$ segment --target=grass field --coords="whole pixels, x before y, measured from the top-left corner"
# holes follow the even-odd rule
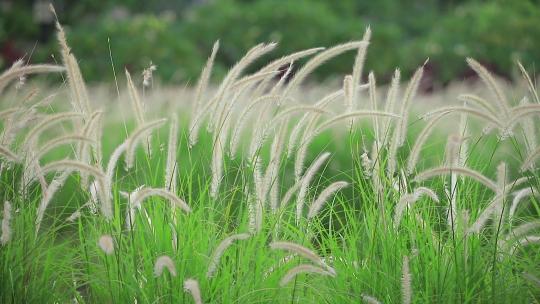
[[[362,70],[370,36],[369,29],[362,40],[327,48],[301,51],[278,60],[248,75],[244,70],[278,46],[264,43],[251,49],[217,85],[210,85],[213,58],[220,47],[217,42],[197,84],[182,94],[162,94],[152,83],[152,68],[145,71],[141,80],[114,66],[114,53],[109,59],[117,80],[106,93],[87,87],[59,26],[61,65],[24,65],[21,61],[0,76],[2,134],[0,138],[2,227],[0,254],[0,303],[536,303],[540,302],[540,217],[537,131],[540,103],[535,83],[519,63],[523,78],[518,88],[508,89],[472,58],[466,60],[482,82],[480,93],[460,92],[450,97],[423,96],[417,91],[424,71],[422,65],[410,80],[401,80],[398,69],[387,89],[377,88],[375,76]],[[345,52],[357,53],[342,87],[304,85],[311,72],[326,61]],[[24,74],[61,73],[66,80],[61,86],[36,90],[32,82],[24,85]],[[281,75],[278,71],[295,63],[295,73]]]

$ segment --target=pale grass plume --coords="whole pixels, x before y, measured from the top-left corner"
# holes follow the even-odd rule
[[[379,159],[380,159],[381,155],[379,144],[375,139],[372,144],[371,154],[372,160],[372,165],[371,178],[373,186],[374,191],[376,195],[376,199],[379,204],[381,208],[381,213],[384,213],[382,202],[383,197],[384,193],[383,184],[384,182],[381,177],[381,167]]]
[[[254,110],[256,106],[263,102],[267,102],[276,101],[280,98],[280,95],[264,95],[254,99],[250,104],[245,107],[236,120],[236,124],[232,132],[229,147],[229,152],[232,158],[234,157],[238,149],[240,142],[241,135],[242,131],[244,131],[246,123],[249,117],[250,113]]]
[[[114,253],[114,241],[111,235],[103,235],[99,238],[98,243],[98,244],[101,249],[106,255],[110,255]]]
[[[230,89],[233,91],[239,91],[246,88],[247,86],[252,85],[258,82],[267,80],[271,79],[279,73],[280,71],[276,70],[274,71],[264,72],[260,72],[249,75],[242,78],[234,82]]]
[[[433,190],[426,187],[419,187],[411,194],[406,194],[402,195],[398,203],[395,208],[393,221],[394,227],[396,230],[399,226],[405,210],[410,208],[423,196],[427,196],[431,198],[434,202],[439,202],[439,199],[437,195]]]
[[[499,116],[500,114],[497,110],[490,102],[483,98],[479,96],[472,94],[462,94],[458,96],[458,100],[462,101],[465,103],[475,105],[481,109],[488,110],[489,114],[494,116],[495,117]]]
[[[499,118],[492,115],[484,111],[465,106],[449,106],[447,107],[442,107],[427,113],[422,116],[423,119],[426,119],[432,116],[443,114],[448,114],[456,112],[459,113],[464,113],[468,114],[473,115],[494,125],[495,125],[503,131],[506,127],[505,123],[500,120]]]
[[[309,144],[313,138],[317,135],[314,132],[321,114],[315,113],[309,120],[307,124],[301,137],[301,141],[299,146],[296,152],[296,155],[294,165],[295,180],[298,181],[300,180],[304,169],[304,164],[308,149],[309,148]]]
[[[246,240],[251,237],[251,234],[245,233],[241,233],[239,234],[235,234],[228,237],[221,241],[217,247],[212,254],[210,259],[210,263],[206,274],[207,278],[213,277],[217,269],[222,255],[235,241],[240,240]]]
[[[307,217],[309,220],[318,215],[323,206],[332,195],[336,192],[348,186],[350,184],[344,181],[340,181],[333,183],[323,190],[319,195],[316,200],[311,203]]]
[[[301,133],[302,129],[308,120],[308,118],[313,117],[312,120],[317,118],[320,116],[315,113],[305,113],[298,121],[295,125],[290,133],[288,144],[287,152],[287,156],[292,155],[298,138]],[[314,104],[315,107],[324,108],[331,102],[340,97],[344,95],[343,89],[341,89],[330,94],[324,97],[320,100]],[[312,124],[308,122],[308,125]]]
[[[40,134],[48,128],[57,123],[65,121],[69,121],[83,116],[79,113],[71,112],[63,112],[63,113],[47,115],[46,117],[29,130],[25,137],[23,141],[26,149],[32,149],[36,146],[36,141]]]
[[[364,151],[362,155],[360,156],[361,158],[361,165],[364,172],[363,172],[366,177],[371,177],[374,163],[373,162],[369,157],[367,151]]]
[[[445,156],[446,165],[450,167],[455,167],[460,166],[460,148],[462,143],[464,139],[459,135],[455,134],[451,134],[448,138],[446,147]],[[447,217],[447,222],[449,227],[455,227],[457,220],[457,179],[458,175],[453,171],[450,176],[450,189],[449,193],[450,199],[450,206],[449,211]]]
[[[89,114],[91,111],[87,91],[76,59],[69,48],[64,30],[59,21],[53,6],[51,3],[50,8],[56,18],[57,37],[61,48],[61,52],[63,63],[66,69],[69,87],[71,94],[71,102],[75,111],[82,113]]]
[[[348,113],[337,115],[321,124],[317,128],[317,129],[312,132],[309,137],[312,137],[318,134],[327,129],[333,125],[349,118],[360,117],[374,117],[376,116],[394,118],[398,118],[401,116],[394,114],[385,112],[366,110],[361,110],[359,111],[355,111]]]
[[[371,110],[376,112],[377,110],[377,106],[376,85],[376,80],[374,75],[371,71],[368,76],[369,86],[369,97],[371,105]],[[372,117],[372,123],[374,131],[374,137],[378,145],[381,141],[381,138],[379,121],[378,116],[374,115]]]
[[[315,175],[320,169],[330,156],[330,152],[325,152],[318,157],[311,165],[306,171],[304,175],[301,180],[301,183],[297,197],[296,208],[296,218],[297,222],[298,222],[302,214],[305,202],[311,181]]]
[[[172,115],[170,125],[168,142],[167,155],[166,169],[165,174],[165,188],[173,193],[176,193],[177,182],[178,170],[178,163],[176,157],[177,152],[178,134],[178,121],[176,115]]]
[[[54,178],[43,193],[41,200],[36,213],[36,219],[35,223],[36,227],[35,230],[36,234],[38,233],[46,210],[54,195],[60,187],[62,187],[69,176],[72,172],[72,169],[69,169],[62,172]]]
[[[384,112],[390,113],[394,113],[395,109],[395,103],[399,92],[401,75],[400,70],[396,69],[394,72],[390,86],[387,93]],[[383,131],[385,135],[385,138],[390,135],[391,124],[392,120],[389,118],[384,118],[383,121],[384,128]],[[385,139],[382,144],[386,144],[387,140]]]
[[[107,166],[105,175],[106,175],[105,187],[104,191],[110,195],[111,195],[112,191],[112,184],[115,172],[115,169],[121,155],[126,151],[127,145],[127,139],[125,142],[121,144],[117,147],[115,149],[111,154]]]
[[[534,168],[536,160],[540,157],[540,147],[535,150],[529,153],[529,154],[526,158],[522,163],[521,168],[521,172],[528,171],[526,170],[531,170],[531,172]]]
[[[35,153],[34,156],[35,159],[41,159],[46,154],[52,150],[58,148],[59,146],[77,143],[83,142],[89,144],[95,143],[94,140],[90,138],[83,135],[75,134],[70,134],[59,137],[53,139],[48,141],[40,147],[38,149]]]
[[[365,61],[366,60],[367,50],[370,42],[371,36],[371,29],[369,25],[365,31],[362,40],[363,44],[358,47],[353,66],[352,77],[351,81],[353,86],[356,86],[360,84]],[[354,101],[358,100],[356,91],[354,91],[352,97],[351,97]]]
[[[285,208],[293,196],[300,187],[301,185],[301,181],[297,181],[293,186],[291,186],[283,196],[280,202],[279,207],[281,209]]]
[[[303,264],[290,269],[281,279],[279,284],[282,288],[286,285],[298,275],[301,274],[305,273],[314,274],[319,274],[321,275],[334,277],[337,275],[322,268],[315,266],[307,264]]]
[[[428,123],[417,137],[415,143],[412,148],[409,154],[406,171],[409,175],[413,173],[415,169],[418,162],[421,150],[425,144],[428,138],[435,129],[435,125],[447,114],[439,114],[430,119]],[[391,172],[395,171],[395,154],[391,154],[389,157],[389,165],[391,160],[393,160],[392,165],[393,170]],[[391,150],[390,153],[395,152],[395,150]]]
[[[211,54],[208,59],[205,66],[202,71],[198,81],[195,93],[194,100],[194,104],[192,112],[192,117],[196,117],[200,110],[203,95],[207,88],[210,77],[212,72],[214,61],[220,46],[219,39],[214,44],[212,49]],[[190,127],[191,130],[191,124]]]
[[[536,129],[534,120],[530,117],[524,117],[520,120],[523,131],[523,137],[528,153],[533,152],[538,146],[536,134]],[[525,105],[529,104],[528,98],[523,98],[519,105]]]
[[[18,155],[17,155],[12,151],[8,148],[2,145],[0,145],[0,156],[7,160],[8,161],[15,163],[19,163],[21,161]]]
[[[275,94],[280,91],[281,91],[287,79],[289,79],[289,77],[291,74],[293,70],[293,62],[290,62],[289,65],[283,74],[278,81],[272,88],[270,92],[270,94]],[[278,102],[278,107],[281,103],[281,98]]]
[[[125,163],[127,169],[131,169],[134,164],[135,151],[137,147],[141,142],[145,136],[152,132],[153,130],[158,128],[162,126],[166,121],[166,119],[160,119],[153,121],[140,126],[130,135],[126,142],[126,148]]]
[[[129,192],[119,191],[120,195],[128,200],[128,208],[126,208],[126,214],[125,225],[127,230],[133,230],[135,223],[136,210],[141,208],[142,207],[139,203],[139,205],[135,205],[134,203],[134,199],[138,196],[138,192],[142,189],[146,187],[145,185],[141,185],[135,189],[131,192],[127,193]]]
[[[223,176],[223,160],[224,148],[223,144],[225,139],[223,133],[217,135],[214,141],[212,154],[211,169],[212,176],[210,190],[210,196],[215,199],[217,196],[219,189]]]
[[[318,67],[330,59],[343,53],[350,50],[356,49],[364,45],[367,45],[367,42],[363,41],[357,41],[341,44],[326,50],[320,53],[311,59],[295,74],[294,78],[290,81],[283,94],[286,97],[292,90],[300,85],[310,73],[314,71]]]
[[[509,254],[514,255],[516,251],[520,248],[521,248],[534,244],[536,244],[540,243],[540,235],[527,235],[516,242],[516,243],[511,249]]]
[[[11,233],[11,228],[12,208],[11,204],[8,200],[4,202],[3,210],[3,214],[1,228],[0,244],[5,245],[11,240],[12,231]]]
[[[191,209],[186,202],[168,190],[159,188],[144,187],[138,191],[132,198],[132,206],[135,208],[140,208],[143,202],[148,198],[154,196],[158,196],[163,198],[171,202],[174,207],[182,209],[184,212],[189,213],[191,212]]]
[[[537,220],[532,220],[524,223],[514,228],[504,237],[503,241],[507,243],[513,240],[514,239],[524,236],[533,231],[540,229],[540,219],[535,219]]]
[[[228,109],[227,102],[223,102],[226,95],[230,93],[229,87],[230,88],[243,70],[250,64],[258,58],[273,50],[278,45],[275,43],[271,43],[267,44],[260,44],[249,50],[245,56],[236,63],[222,81],[215,95],[215,105],[213,109],[211,109],[209,122],[211,131],[215,134],[223,132],[220,129],[227,116]]]
[[[190,147],[194,146],[198,141],[199,129],[201,125],[207,110],[212,106],[212,102],[215,98],[209,101],[204,108],[201,109],[203,97],[203,95],[207,88],[212,70],[216,54],[219,48],[219,40],[214,43],[212,51],[210,57],[209,57],[205,66],[202,71],[198,81],[195,93],[194,100],[194,104],[192,110],[192,118],[190,122],[189,129],[189,143]]]
[[[42,167],[41,172],[44,175],[48,173],[53,171],[70,170],[84,171],[98,178],[103,178],[104,174],[101,170],[97,168],[81,162],[76,160],[64,159],[66,160],[61,160],[50,163]]]
[[[282,120],[288,118],[292,114],[296,112],[306,113],[307,112],[311,112],[319,114],[330,114],[331,112],[320,107],[301,104],[296,106],[289,107],[281,111],[274,116],[270,122],[268,127],[273,129],[277,125],[281,125],[283,124]]]
[[[481,183],[493,191],[497,193],[497,185],[495,182],[484,176],[480,173],[471,169],[463,167],[438,167],[436,168],[429,169],[420,173],[415,177],[414,181],[422,181],[436,176],[449,174],[453,172],[469,177]]]
[[[348,119],[350,118],[361,117],[379,116],[386,117],[398,118],[399,116],[394,114],[382,112],[374,111],[355,111],[353,112],[337,115],[326,121],[322,123],[314,129],[310,128],[306,128],[296,155],[295,168],[295,177],[298,179],[302,173],[303,168],[303,164],[308,147],[311,141],[319,134],[324,131],[328,129],[333,125]],[[313,124],[317,121],[313,121],[312,120]]]
[[[293,253],[294,254],[290,254],[279,259],[277,263],[272,266],[263,274],[263,278],[265,278],[265,279],[270,275],[276,271],[276,269],[283,267],[286,264],[295,258],[298,255]]]
[[[136,122],[139,127],[145,124],[144,111],[144,106],[141,100],[138,92],[132,80],[131,75],[127,69],[125,71],[127,82],[128,91],[131,103],[131,107],[135,117]]]
[[[74,97],[80,101],[78,101],[81,113],[83,113],[88,116],[92,111],[89,100],[88,94],[79,66],[75,57],[73,54],[69,54],[67,61],[68,61],[68,68],[67,66],[68,74],[68,78],[71,77],[73,78],[73,82],[70,82],[70,87],[75,87],[76,93],[76,97]]]
[[[203,304],[202,300],[201,293],[198,281],[194,279],[188,279],[184,281],[184,290],[188,291],[191,294],[195,304]]]
[[[467,234],[477,234],[481,232],[489,220],[497,210],[503,202],[503,197],[500,195],[496,195],[490,202],[487,207],[483,210],[474,223],[473,222],[467,230]]]
[[[249,233],[254,234],[259,233],[262,229],[263,220],[264,206],[264,201],[259,198],[260,197],[254,196],[256,197],[248,197],[248,202],[249,206],[248,207],[250,212]]]
[[[412,102],[416,95],[423,75],[424,67],[422,66],[418,69],[417,69],[404,92],[403,98],[400,111],[400,118],[398,122],[395,131],[397,135],[393,140],[397,140],[397,147],[401,147],[404,143],[406,138],[408,123],[408,116],[410,111],[410,107]]]
[[[515,214],[519,205],[526,197],[534,195],[538,195],[538,190],[535,188],[528,187],[523,189],[522,189],[514,193],[514,198],[511,205],[509,209],[508,216],[509,221],[511,224],[514,219]]]
[[[533,97],[536,103],[538,104],[540,103],[540,99],[535,85],[524,67],[523,66],[520,61],[517,61],[517,64],[523,76],[526,81],[528,86],[529,92]]]
[[[101,139],[97,130],[98,128],[99,130],[98,123],[103,112],[99,111],[94,111],[90,116],[84,123],[84,127],[81,133],[82,136],[87,137],[93,137],[96,141],[94,141],[92,146],[88,146],[86,142],[82,141],[77,142],[76,153],[76,157],[81,161],[88,164],[92,163],[91,158],[91,152],[93,152],[95,159],[99,165],[101,162],[101,151],[98,151],[97,140],[99,143],[99,150],[101,150]],[[87,187],[88,183],[88,175],[83,173],[81,176],[81,183],[83,187]]]
[[[366,294],[362,293],[361,296],[364,303],[371,304],[381,304],[381,302],[374,297]]]
[[[315,47],[317,48],[313,48],[300,51],[287,55],[286,55],[271,62],[259,70],[259,72],[266,72],[278,69],[279,68],[285,64],[289,64],[297,60],[314,54],[324,50],[326,48],[322,47]]]
[[[478,75],[486,85],[490,91],[494,94],[496,103],[497,103],[498,110],[502,112],[503,117],[508,118],[510,117],[509,106],[505,96],[500,86],[496,82],[495,80],[485,67],[483,66],[475,60],[471,58],[467,58],[466,60],[468,64]]]
[[[410,270],[409,263],[409,259],[408,255],[403,257],[402,272],[401,285],[402,303],[405,304],[410,304],[412,300],[412,276]]]
[[[294,253],[309,260],[315,264],[323,268],[328,272],[334,275],[336,274],[335,270],[324,262],[323,259],[312,251],[305,247],[295,243],[284,241],[275,241],[269,244],[272,250],[284,250],[289,252]]]
[[[20,62],[20,64],[15,64],[9,69],[0,75],[0,94],[5,87],[9,85],[10,82],[18,78],[24,77],[24,76],[29,74],[48,73],[56,73],[63,72],[65,69],[61,66],[45,64],[33,65],[22,65],[22,61],[18,61],[15,63]]]
[[[344,102],[345,101],[346,112],[351,112],[354,110],[353,83],[353,79],[351,75],[347,75],[344,79],[343,84]],[[349,123],[351,127],[354,122],[352,119]]]
[[[271,211],[275,213],[278,207],[279,177],[279,171],[281,163],[282,155],[282,151],[284,146],[285,138],[287,130],[288,121],[281,124],[277,133],[275,136],[271,146],[270,160],[265,173],[263,189],[264,193],[262,194],[268,194],[269,198]],[[264,200],[264,197],[260,198]]]
[[[462,113],[460,116],[459,129],[459,135],[461,139],[459,148],[457,165],[460,166],[465,167],[467,162],[469,149],[468,144],[469,135],[468,132],[468,117],[466,114]]]
[[[154,277],[158,277],[162,276],[164,269],[167,269],[169,273],[172,277],[176,277],[177,275],[176,267],[173,261],[169,256],[164,255],[157,258],[154,265]]]
[[[151,62],[150,63],[148,67],[148,68],[143,69],[142,75],[143,77],[143,89],[147,87],[150,87],[153,83],[153,72],[157,70],[157,66]]]

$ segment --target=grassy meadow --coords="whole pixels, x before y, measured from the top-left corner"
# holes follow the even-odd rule
[[[520,63],[515,64],[521,75],[512,86],[505,84],[472,58],[465,59],[480,81],[474,85],[427,96],[419,90],[424,71],[421,64],[410,79],[403,79],[397,69],[388,86],[377,86],[375,74],[362,70],[371,35],[368,28],[362,40],[292,53],[248,74],[249,66],[280,46],[272,43],[255,45],[219,80],[212,78],[212,66],[220,44],[216,42],[196,84],[170,89],[153,84],[154,67],[131,74],[114,65],[114,52],[109,59],[116,81],[103,90],[86,85],[62,28],[58,25],[59,65],[25,65],[21,60],[0,75],[1,110],[0,167],[1,244],[0,249],[0,303],[540,303],[540,183],[538,134],[540,106],[535,80]],[[345,52],[356,54],[350,71],[337,86],[309,84],[309,75],[320,66]],[[26,75],[39,74],[38,79],[53,73],[62,75],[62,85],[52,86],[26,80]]]

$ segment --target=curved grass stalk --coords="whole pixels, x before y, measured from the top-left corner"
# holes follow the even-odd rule
[[[418,161],[421,150],[427,140],[429,136],[435,128],[436,123],[449,113],[444,113],[438,115],[431,119],[418,136],[417,135],[416,141],[409,154],[407,165],[407,169],[406,170],[409,175],[412,174],[415,168]],[[390,172],[394,172],[395,169],[395,161],[390,162],[391,159],[395,159],[395,155],[391,155],[389,158],[389,172],[391,167],[393,170]]]
[[[326,264],[323,259],[312,251],[305,247],[295,243],[284,241],[275,241],[269,244],[272,250],[284,250],[296,254],[309,260],[322,268],[326,271],[335,275],[336,274],[334,269]]]
[[[506,124],[499,120],[499,118],[493,116],[485,112],[468,107],[464,106],[452,106],[448,107],[443,107],[425,114],[421,117],[424,119],[431,116],[445,114],[449,114],[454,112],[470,114],[496,125],[500,128],[504,128]]]
[[[14,163],[18,163],[21,161],[18,155],[17,155],[9,149],[8,148],[3,146],[4,145],[0,145],[0,156],[4,157],[7,160]]]
[[[342,44],[336,46],[326,50],[320,53],[308,61],[296,74],[285,89],[283,96],[287,96],[294,88],[299,86],[305,79],[308,75],[318,67],[330,59],[352,49],[356,49],[362,46],[368,44],[364,41],[358,41],[354,42],[350,42]]]
[[[126,141],[126,155],[125,160],[126,164],[126,168],[131,169],[134,163],[134,158],[135,150],[138,145],[144,136],[153,131],[153,129],[161,127],[166,121],[166,119],[161,119],[150,122],[138,127],[130,136]]]
[[[497,103],[499,109],[506,118],[510,117],[509,108],[508,103],[501,89],[492,76],[487,70],[487,69],[475,60],[471,58],[467,58],[466,60],[469,66],[479,75],[482,80],[491,91],[495,95]]]
[[[517,64],[523,76],[527,83],[529,91],[537,104],[540,104],[540,99],[537,92],[536,88],[534,84],[526,70],[523,66],[520,61],[517,61]]]
[[[483,109],[488,111],[493,117],[496,117],[500,115],[496,109],[486,100],[476,95],[470,94],[462,94],[458,96],[458,100],[476,105]]]
[[[265,95],[257,98],[252,101],[241,113],[238,117],[237,122],[231,136],[229,148],[230,153],[232,157],[234,157],[238,148],[241,133],[244,129],[245,124],[249,115],[256,105],[262,102],[273,100],[278,100],[280,97],[280,95]]]
[[[211,54],[208,59],[204,68],[203,69],[199,78],[194,97],[194,104],[191,117],[194,118],[198,116],[200,109],[202,101],[202,94],[206,91],[210,77],[217,52],[219,49],[219,39],[214,43]],[[194,123],[193,118],[190,124],[190,131]]]
[[[30,74],[49,73],[56,73],[63,72],[65,69],[61,66],[45,64],[33,65],[29,65],[23,66],[22,61],[18,61],[9,69],[0,75],[0,94],[6,86],[13,80],[22,76]]]
[[[312,273],[319,274],[327,276],[335,277],[336,275],[322,268],[307,264],[304,264],[297,266],[288,271],[282,278],[279,283],[281,287],[285,286],[286,285],[293,279],[298,275],[304,273]]]
[[[423,74],[423,65],[417,69],[410,81],[404,93],[401,107],[400,112],[400,117],[395,130],[397,136],[394,137],[394,140],[398,140],[397,141],[396,147],[400,147],[404,144],[406,136],[408,123],[408,118],[410,106],[412,101],[415,97]]]
[[[301,180],[301,183],[297,197],[296,208],[296,221],[299,222],[303,209],[308,190],[312,179],[329,157],[331,153],[325,152],[318,157],[311,165],[306,171],[304,175]]]
[[[318,215],[319,212],[328,199],[336,192],[348,186],[350,183],[343,181],[338,181],[330,185],[320,193],[316,200],[311,203],[307,217],[306,218],[311,219]]]
[[[464,167],[436,167],[438,168],[429,169],[418,174],[414,179],[416,181],[422,181],[436,176],[448,174],[455,173],[467,176],[481,183],[496,193],[498,191],[498,187],[496,183],[478,172]]]
[[[521,168],[521,172],[528,171],[526,170],[531,170],[534,166],[536,159],[540,157],[540,147],[530,153],[523,162]]]
[[[235,234],[228,237],[221,241],[212,254],[206,275],[207,279],[213,277],[216,271],[220,261],[221,257],[226,250],[236,241],[241,240],[246,240],[250,238],[252,234],[244,233]]]

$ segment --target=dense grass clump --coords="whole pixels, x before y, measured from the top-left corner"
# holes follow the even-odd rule
[[[326,49],[312,49],[287,55],[246,76],[245,68],[277,47],[274,43],[257,45],[233,66],[215,90],[208,86],[214,59],[220,44],[216,43],[194,91],[191,116],[177,110],[152,118],[151,101],[126,70],[126,88],[131,105],[121,105],[124,122],[119,122],[87,90],[75,59],[58,24],[59,39],[63,61],[62,66],[29,66],[17,64],[0,76],[0,91],[25,74],[40,72],[64,72],[69,90],[69,103],[53,97],[42,99],[35,91],[23,96],[22,88],[5,94],[19,97],[1,110],[2,132],[0,136],[2,227],[0,254],[0,303],[154,303],[380,303],[478,303],[527,303],[539,301],[540,225],[539,172],[535,165],[540,155],[536,137],[540,104],[534,82],[519,64],[529,92],[516,104],[482,65],[472,59],[466,59],[488,88],[486,97],[469,94],[458,96],[465,103],[421,111],[423,120],[413,117],[420,107],[418,89],[424,72],[421,66],[402,89],[399,69],[385,95],[378,90],[373,72],[362,82],[364,59],[371,35],[368,28],[363,39]],[[316,68],[336,56],[349,51],[357,52],[351,74],[344,77],[343,87],[311,101],[302,84]],[[152,68],[143,74],[143,91],[150,91]],[[310,57],[292,76],[292,63]],[[289,68],[285,74],[278,74],[284,66]]]

